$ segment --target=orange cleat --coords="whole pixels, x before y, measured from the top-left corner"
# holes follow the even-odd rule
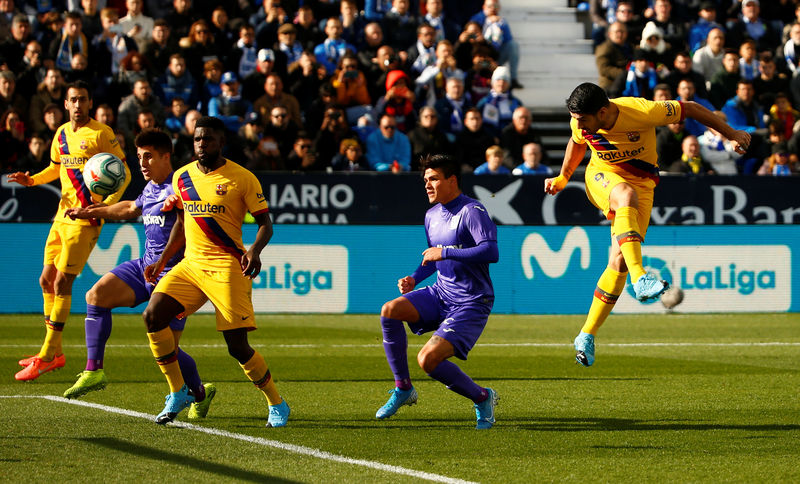
[[[15,374],[15,379],[21,381],[27,381],[34,380],[44,373],[65,367],[65,357],[63,354],[56,356],[52,361],[44,361],[37,356],[33,358],[32,362],[24,369]]]
[[[18,361],[18,364],[23,367],[26,367],[32,363],[33,361],[38,355],[30,355]]]

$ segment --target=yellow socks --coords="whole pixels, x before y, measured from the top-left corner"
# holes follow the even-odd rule
[[[614,231],[624,259],[630,274],[632,283],[635,283],[640,277],[646,273],[642,263],[641,244],[643,238],[640,232],[638,219],[639,215],[637,208],[627,206],[618,208],[614,220]]]
[[[246,375],[264,394],[267,400],[269,405],[279,405],[283,400],[278,392],[266,363],[262,355],[257,350],[252,357],[244,365],[240,364]]]
[[[177,349],[175,345],[174,336],[171,329],[168,327],[159,331],[151,333],[147,333],[150,343],[151,350],[161,370],[164,374],[167,380],[171,394],[178,391],[184,386],[184,380],[177,359]]]
[[[596,335],[598,329],[604,322],[612,310],[624,288],[626,281],[627,273],[621,273],[612,269],[608,266],[601,276],[597,284],[594,294],[593,300],[585,323],[581,331],[589,334]]]
[[[46,329],[46,337],[38,355],[43,361],[51,361],[57,356],[63,354],[62,343],[62,335],[65,322],[70,312],[71,302],[71,295],[56,295],[43,293],[45,302],[45,310],[49,303],[51,307],[49,317],[45,319]]]

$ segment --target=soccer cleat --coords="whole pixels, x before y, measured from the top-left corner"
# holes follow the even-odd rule
[[[633,285],[637,300],[644,301],[657,298],[667,290],[669,286],[668,282],[663,280],[659,280],[651,273],[647,273],[639,277],[639,278]]]
[[[188,414],[188,419],[199,419],[204,418],[207,416],[212,400],[216,393],[216,386],[212,383],[207,383],[203,385],[205,389],[205,398],[200,402],[193,402],[190,407]]]
[[[158,424],[164,425],[173,421],[182,410],[190,406],[194,401],[194,397],[189,392],[188,387],[184,384],[179,391],[170,394],[165,397],[165,406],[161,413],[156,417],[155,422]]]
[[[381,419],[385,419],[394,415],[402,405],[407,405],[411,406],[417,403],[418,395],[415,388],[412,385],[412,388],[406,391],[396,387],[388,392],[392,394],[385,405],[382,406],[376,413],[376,418]]]
[[[78,379],[75,384],[64,392],[63,397],[69,399],[78,398],[90,392],[104,389],[107,385],[108,381],[103,369],[100,369],[92,371],[83,371],[77,375]]]
[[[594,339],[594,335],[582,332],[574,339],[574,345],[576,352],[576,361],[583,366],[588,367],[592,365],[595,359],[594,355],[595,351]]]
[[[65,367],[65,357],[63,354],[56,356],[52,361],[45,361],[37,356],[32,358],[32,361],[22,370],[15,374],[15,379],[21,381],[27,381],[34,380],[44,373]]]
[[[33,362],[34,358],[35,358],[39,355],[31,355],[19,360],[18,364],[23,367],[27,367],[29,364]]]
[[[474,404],[477,420],[476,429],[488,429],[492,427],[495,422],[495,412],[494,410],[498,403],[499,397],[495,391],[490,388],[486,388],[488,394],[488,398],[482,402]]]
[[[279,405],[269,405],[269,413],[267,427],[282,427],[287,425],[288,419],[291,411],[285,399]]]

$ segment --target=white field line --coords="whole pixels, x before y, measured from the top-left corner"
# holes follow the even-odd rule
[[[292,453],[303,455],[325,460],[369,468],[390,473],[413,477],[435,482],[454,484],[474,484],[473,482],[387,464],[361,459],[356,459],[331,453],[317,449],[282,442],[208,427],[199,426],[183,422],[174,422],[168,425],[220,437],[247,442],[252,444],[279,449]],[[0,398],[39,398],[55,402],[87,407],[112,413],[153,421],[157,416],[121,408],[77,400],[71,400],[56,396],[46,395],[39,396],[17,395],[8,396],[0,395]]]
[[[800,346],[800,342],[740,342],[718,343],[686,342],[652,342],[630,343],[605,343],[601,346],[616,347],[777,347],[786,346],[791,347]],[[373,344],[252,344],[252,346],[262,348],[299,348],[369,348],[380,347],[379,343]],[[495,347],[572,347],[573,343],[549,343],[517,342],[515,343],[477,343],[476,346]],[[106,348],[149,348],[149,345],[139,344],[108,344]],[[185,348],[228,348],[222,344],[190,344],[185,344]],[[38,348],[40,344],[0,344],[0,348]],[[84,344],[71,344],[62,346],[70,348],[85,348]],[[409,344],[410,347],[420,347],[424,344]]]

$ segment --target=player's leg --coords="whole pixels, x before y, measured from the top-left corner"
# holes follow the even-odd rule
[[[85,324],[85,339],[87,351],[87,362],[84,371],[79,374],[76,383],[64,392],[64,398],[77,398],[92,391],[100,390],[106,387],[108,381],[104,371],[104,351],[112,329],[112,320],[111,309],[118,307],[127,307],[134,306],[137,302],[137,296],[134,288],[125,280],[112,271],[102,277],[85,295],[87,306]]]
[[[248,328],[237,328],[223,331],[223,335],[228,347],[229,354],[238,361],[248,379],[264,394],[269,406],[268,427],[281,427],[286,425],[290,412],[289,406],[281,396],[278,391],[266,362],[262,355],[249,345],[247,334]]]
[[[178,349],[178,363],[185,382],[192,394],[195,398],[195,402],[191,404],[188,414],[188,419],[194,419],[205,418],[209,410],[212,401],[216,393],[216,386],[212,383],[203,384],[197,368],[196,362],[179,344],[180,339],[187,318],[183,315],[178,316],[170,323],[170,327],[173,333],[175,345]]]
[[[407,338],[406,331],[403,321],[414,323],[419,320],[419,313],[408,298],[402,296],[384,304],[381,309],[381,324],[383,336],[383,345],[389,366],[395,378],[396,387],[402,390],[408,390],[412,388],[408,364],[407,351]]]
[[[466,359],[468,353],[477,341],[487,321],[490,307],[475,307],[473,308],[461,308],[448,314],[434,334],[419,352],[417,359],[420,366],[430,377],[442,383],[450,390],[471,400],[475,406],[478,430],[491,428],[495,421],[494,408],[499,400],[493,389],[481,387],[449,358],[456,356],[461,359]]]
[[[598,281],[586,321],[579,334],[574,341],[574,345],[576,352],[576,361],[584,366],[590,366],[594,363],[595,345],[594,339],[600,327],[606,320],[624,289],[627,276],[627,269],[616,239],[612,234],[612,248],[608,265]]]
[[[55,295],[53,285],[57,268],[52,264],[45,264],[39,279],[39,283],[42,290],[43,298],[43,309],[45,328],[46,332],[49,326],[50,316],[52,309]],[[23,367],[26,367],[32,363],[34,359],[38,357],[38,351],[37,354],[28,356],[19,360],[18,364]]]

